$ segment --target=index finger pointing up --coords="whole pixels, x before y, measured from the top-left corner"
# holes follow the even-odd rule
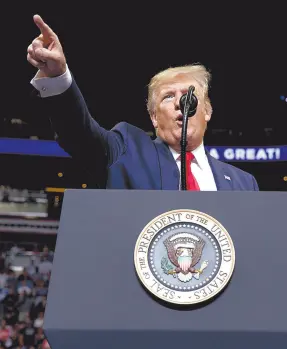
[[[34,15],[33,18],[35,23],[40,30],[44,38],[47,37],[55,37],[56,35],[53,31],[43,20],[39,15]]]

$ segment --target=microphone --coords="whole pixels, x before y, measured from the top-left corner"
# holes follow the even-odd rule
[[[180,109],[183,115],[182,131],[181,138],[181,190],[187,190],[186,175],[186,156],[187,136],[188,118],[194,116],[196,112],[198,103],[197,97],[193,94],[195,87],[191,85],[189,88],[187,93],[182,95],[180,99]]]
[[[186,116],[191,117],[195,115],[197,108],[198,102],[197,98],[193,93],[195,89],[195,87],[194,86],[190,86],[187,93],[182,95],[180,99],[180,109],[183,115],[188,115]]]

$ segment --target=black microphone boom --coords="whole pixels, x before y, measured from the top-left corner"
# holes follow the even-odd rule
[[[188,118],[193,116],[195,115],[198,103],[197,97],[193,94],[195,88],[194,86],[190,86],[187,93],[181,96],[180,101],[180,109],[183,115],[182,129],[181,142],[181,190],[186,190],[186,158],[187,132]]]

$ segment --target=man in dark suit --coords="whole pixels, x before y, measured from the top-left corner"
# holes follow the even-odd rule
[[[83,97],[67,65],[64,53],[58,37],[39,15],[34,15],[34,21],[42,33],[29,45],[27,58],[30,63],[39,70],[31,82],[38,92],[41,102],[50,113],[52,124],[58,136],[58,143],[74,158],[80,161],[86,169],[97,178],[105,178],[104,182],[100,182],[100,187],[118,189],[149,189],[178,190],[180,186],[180,144],[182,124],[182,115],[179,102],[182,95],[187,92],[189,86],[193,84],[198,102],[196,114],[189,120],[187,134],[187,175],[188,189],[209,191],[222,190],[258,190],[257,182],[252,175],[228,164],[219,161],[210,156],[205,150],[203,140],[207,124],[211,117],[212,109],[208,94],[210,75],[203,65],[193,65],[171,68],[159,73],[151,79],[149,86],[147,107],[158,138],[154,141],[142,130],[125,122],[118,123],[112,130],[105,130],[91,117]]]

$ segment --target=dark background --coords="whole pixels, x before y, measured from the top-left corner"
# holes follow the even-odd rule
[[[5,89],[2,110],[6,117],[17,116],[29,118],[29,82],[37,70],[26,61],[26,50],[31,41],[38,35],[39,31],[32,19],[33,14],[39,13],[58,35],[63,45],[69,66],[75,77],[86,99],[92,113],[104,126],[109,127],[122,120],[135,123],[146,130],[153,129],[146,113],[145,102],[148,82],[155,73],[170,66],[200,62],[206,65],[213,74],[211,96],[214,108],[214,114],[210,124],[211,128],[231,128],[258,131],[265,127],[272,127],[279,132],[286,123],[286,107],[279,97],[287,93],[286,79],[287,75],[286,54],[286,43],[283,13],[280,19],[280,8],[273,14],[272,9],[260,7],[253,12],[237,9],[231,10],[226,7],[224,15],[218,6],[215,11],[210,6],[202,9],[191,6],[177,14],[177,6],[164,4],[148,8],[138,2],[133,6],[109,3],[100,5],[94,4],[79,6],[65,5],[62,9],[37,5],[33,8],[25,8],[4,19],[5,26],[3,47],[2,85]],[[114,111],[107,114],[111,99],[115,106]]]

